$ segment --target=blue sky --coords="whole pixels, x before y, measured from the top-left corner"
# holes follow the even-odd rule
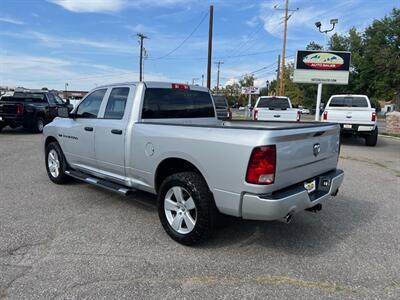
[[[136,34],[140,31],[150,38],[144,41],[148,57],[145,61],[145,80],[155,80],[181,82],[192,82],[193,77],[197,79],[196,83],[201,84],[201,75],[206,73],[207,57],[208,9],[210,1],[200,0],[13,0],[1,0],[0,8],[0,85],[63,89],[65,82],[69,82],[69,89],[91,89],[100,84],[124,81],[136,81],[138,77],[138,61],[139,49]],[[284,7],[284,0],[214,0],[214,30],[213,61],[222,60],[221,73],[222,85],[237,80],[245,74],[256,70],[257,85],[264,85],[266,80],[271,80],[275,75],[277,55],[281,52],[283,26],[282,22],[283,12],[275,9]],[[336,32],[344,33],[353,26],[361,31],[376,18],[380,18],[389,13],[395,7],[399,7],[400,0],[336,0],[290,0],[291,9],[300,8],[289,19],[287,55],[291,60],[296,50],[304,48],[311,40],[325,45],[327,38],[316,30],[314,23],[321,20],[323,27],[329,26],[329,19],[339,18]],[[213,64],[213,85],[216,80],[216,68]],[[186,43],[181,43],[194,31]]]

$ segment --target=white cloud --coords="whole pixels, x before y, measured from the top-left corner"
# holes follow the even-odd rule
[[[258,23],[259,17],[257,16],[252,17],[250,20],[248,20],[245,22],[247,26],[248,25],[250,27],[255,27]]]
[[[120,10],[126,6],[127,2],[124,0],[49,0],[49,1],[62,7],[67,10],[74,12],[115,12]]]
[[[91,89],[98,85],[116,82],[137,81],[138,77],[138,73],[132,70],[100,64],[92,64],[87,62],[66,60],[64,59],[42,56],[22,55],[6,55],[0,54],[0,86],[22,86],[30,88],[40,88],[45,86],[49,88],[63,89],[65,81],[69,83],[71,89],[81,89],[86,90]],[[167,77],[160,73],[146,72],[144,79],[154,81],[170,81]]]
[[[0,34],[16,38],[32,40],[39,42],[47,47],[52,48],[59,48],[65,46],[82,46],[104,50],[110,50],[114,52],[127,53],[132,53],[132,45],[117,42],[103,41],[92,40],[85,38],[73,38],[60,36],[50,35],[41,32],[33,31],[27,31],[20,33],[8,32],[4,32],[0,33]]]
[[[12,24],[17,25],[21,25],[25,24],[25,23],[21,21],[11,17],[4,16],[0,16],[0,22],[3,22]]]
[[[78,13],[83,13],[87,12],[92,13],[101,13],[116,12],[128,7],[134,7],[138,8],[146,6],[146,7],[153,6],[168,6],[175,5],[181,3],[187,3],[189,0],[136,0],[132,1],[126,0],[46,0],[49,2],[53,3],[62,7],[67,10]]]

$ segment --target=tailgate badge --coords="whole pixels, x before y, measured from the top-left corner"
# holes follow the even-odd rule
[[[314,144],[313,149],[313,153],[316,158],[319,154],[321,150],[320,148],[320,144],[319,143],[315,143],[317,144]]]

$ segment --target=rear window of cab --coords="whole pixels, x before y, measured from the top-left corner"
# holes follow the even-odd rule
[[[331,107],[368,107],[368,102],[366,98],[362,97],[333,97],[330,102],[329,105]]]
[[[142,114],[142,119],[162,119],[185,118],[211,118],[215,116],[214,106],[210,94],[207,92],[182,89],[154,88],[148,88],[145,92]]]

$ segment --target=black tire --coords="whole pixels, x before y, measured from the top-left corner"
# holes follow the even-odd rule
[[[159,190],[157,203],[158,205],[158,212],[161,223],[168,235],[173,239],[182,244],[190,246],[204,240],[211,235],[214,227],[217,214],[217,211],[213,197],[204,179],[200,174],[193,172],[183,172],[181,173],[173,174],[164,180]],[[196,221],[192,230],[188,233],[182,234],[175,230],[170,224],[167,218],[164,208],[164,201],[168,192],[174,187],[180,187],[187,191],[189,195],[194,201],[196,209]]]
[[[47,145],[47,146],[45,150],[45,161],[47,173],[50,180],[54,183],[59,184],[63,184],[68,182],[71,178],[67,175],[66,176],[65,172],[67,169],[67,163],[64,155],[61,149],[61,148],[57,142],[52,142]],[[57,176],[53,175],[51,171],[50,172],[49,159],[49,155],[52,150],[54,150],[57,154],[58,159],[59,163],[59,171]]]
[[[368,146],[376,146],[378,138],[378,127],[376,127],[375,130],[372,131],[371,134],[365,137],[365,144]]]
[[[44,118],[40,116],[39,116],[34,120],[33,129],[32,127],[33,132],[37,133],[41,133],[43,132],[44,124],[45,126],[44,119]]]

